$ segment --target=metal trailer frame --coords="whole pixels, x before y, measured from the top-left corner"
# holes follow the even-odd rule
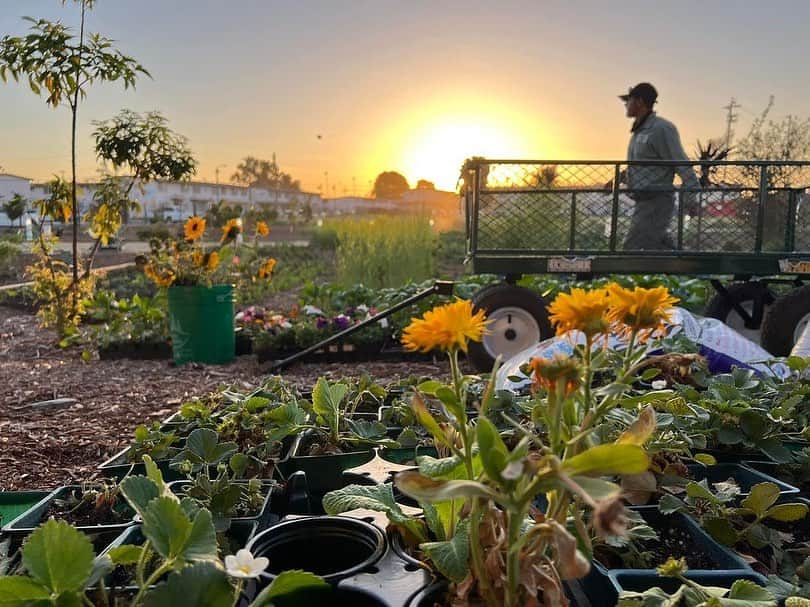
[[[480,291],[473,302],[493,314],[493,307],[509,308],[509,324],[516,309],[503,301],[508,293],[524,298],[513,285],[523,274],[544,273],[575,274],[580,280],[603,274],[643,274],[656,273],[707,276],[725,304],[742,318],[746,328],[759,329],[766,307],[778,299],[767,286],[772,283],[787,283],[799,288],[810,275],[810,162],[742,161],[639,162],[584,160],[469,159],[462,170],[467,260],[474,273],[500,274],[512,289]],[[669,231],[674,247],[661,250],[627,250],[622,246],[631,220],[635,194],[652,192],[674,196],[674,212]],[[517,317],[518,329],[537,323],[541,338],[545,337],[541,315],[536,312]],[[724,285],[719,275],[732,275],[733,280],[754,283],[757,289],[747,289],[746,301],[741,300],[737,285]],[[494,352],[472,352],[478,368],[485,368]],[[688,188],[680,177],[691,169],[702,187]],[[631,174],[639,182],[653,183],[650,189],[627,186]],[[604,225],[604,233],[596,233],[593,225]],[[667,176],[672,186],[661,187]]]

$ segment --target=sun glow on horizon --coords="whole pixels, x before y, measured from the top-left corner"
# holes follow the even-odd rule
[[[538,147],[538,142],[532,142],[525,133],[519,132],[516,127],[521,123],[517,118],[492,117],[491,110],[480,115],[470,114],[460,115],[449,111],[433,114],[429,119],[422,121],[401,138],[401,152],[397,165],[413,187],[419,179],[426,179],[434,183],[437,189],[455,190],[460,168],[465,159],[474,156],[493,158],[524,158],[530,155],[530,150]]]

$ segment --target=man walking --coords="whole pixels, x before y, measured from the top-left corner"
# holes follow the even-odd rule
[[[626,103],[626,116],[633,119],[627,157],[630,163],[623,178],[635,203],[631,226],[624,244],[624,250],[651,250],[674,249],[675,245],[669,233],[669,225],[674,211],[673,180],[676,172],[680,175],[685,191],[696,191],[700,189],[699,181],[685,153],[677,130],[673,123],[659,116],[652,110],[659,94],[650,83],[642,82],[631,88],[628,93],[618,96]],[[633,165],[634,161],[681,161],[685,164],[675,166]],[[692,198],[695,194],[686,194]]]

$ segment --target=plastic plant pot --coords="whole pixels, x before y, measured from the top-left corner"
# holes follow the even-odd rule
[[[6,525],[2,530],[10,535],[28,535],[46,519],[47,513],[52,503],[56,500],[65,499],[72,491],[82,491],[82,487],[77,485],[59,487]],[[134,513],[126,502],[121,497],[120,504],[120,510],[116,509],[130,519],[126,522],[92,525],[73,525],[77,530],[87,533],[97,533],[107,531],[116,531],[121,532],[134,524]]]
[[[261,525],[265,524],[278,522],[278,517],[271,512],[271,503],[273,499],[281,490],[281,486],[274,481],[262,481],[262,490],[265,494],[264,500],[262,506],[259,511],[254,514],[229,518],[231,523],[244,522],[254,522]],[[186,495],[186,490],[193,484],[189,481],[174,481],[168,484],[170,490],[176,495],[181,498]],[[247,485],[248,481],[233,481],[234,484]]]
[[[28,510],[49,495],[49,491],[19,491],[15,492],[0,492],[0,529],[4,525],[10,522]]]
[[[706,478],[709,484],[727,481],[730,478],[734,479],[740,487],[740,498],[747,496],[754,485],[765,482],[774,482],[779,488],[781,494],[793,494],[798,493],[799,489],[780,480],[741,464],[723,463],[711,466],[693,465],[688,466],[692,480],[698,482]]]
[[[379,528],[364,521],[347,517],[320,516],[294,519],[283,521],[256,535],[247,547],[254,556],[265,556],[271,562],[262,577],[267,584],[283,571],[299,569],[312,572],[333,584],[359,573],[372,570],[386,550],[385,536]]]
[[[412,446],[414,447],[389,448],[379,449],[379,455],[387,461],[398,464],[406,464],[410,462],[414,462],[418,456],[427,455],[436,458],[438,454],[435,447],[431,446]],[[415,462],[413,465],[416,466]]]
[[[129,460],[130,447],[126,447],[102,463],[98,467],[104,477],[114,479],[119,481],[128,475],[145,475],[146,471],[143,462],[133,462]],[[165,481],[181,480],[182,475],[169,467],[171,459],[157,460],[155,462],[162,474]]]
[[[671,531],[678,532],[673,536],[676,542],[687,542],[683,546],[678,548],[674,554],[661,554],[661,562],[670,556],[678,558],[684,556],[694,559],[702,558],[702,562],[708,565],[704,568],[694,567],[689,570],[694,574],[710,573],[719,571],[745,573],[752,573],[751,567],[734,551],[720,544],[705,532],[696,521],[685,515],[678,513],[667,515],[661,513],[656,506],[631,507],[661,536]],[[619,572],[628,574],[655,575],[655,567],[661,563],[656,563],[648,569],[635,569],[624,567],[608,568],[609,575]]]

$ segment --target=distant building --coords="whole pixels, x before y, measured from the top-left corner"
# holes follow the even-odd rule
[[[22,196],[29,200],[32,198],[31,191],[31,180],[27,178],[10,174],[0,173],[0,206],[7,202],[17,194]],[[10,226],[12,223],[4,212],[0,211],[0,226]]]

